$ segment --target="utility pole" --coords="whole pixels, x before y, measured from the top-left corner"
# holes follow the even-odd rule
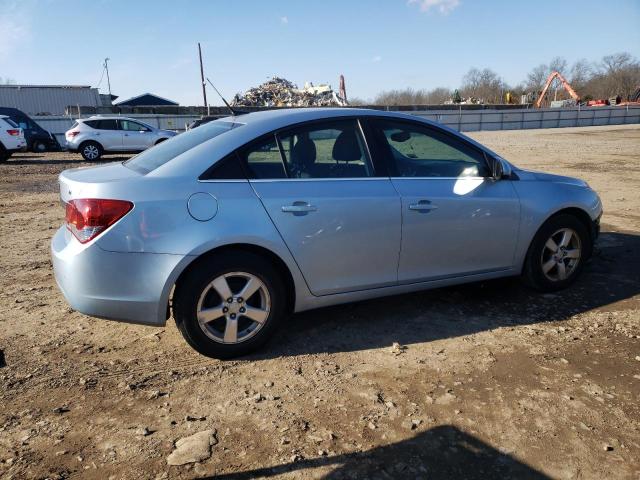
[[[110,60],[109,58],[105,58],[104,63],[104,67],[106,71],[107,80],[108,82],[108,87],[109,95],[111,98],[111,90],[109,74],[108,67],[108,61]]]
[[[202,57],[201,46],[199,42],[198,41],[199,59],[200,65],[201,79],[204,105],[207,109],[207,115],[210,115],[210,108],[207,102],[206,91],[206,87],[204,74],[203,67]]]

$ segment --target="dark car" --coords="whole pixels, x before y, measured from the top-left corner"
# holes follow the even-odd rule
[[[27,145],[28,150],[36,153],[40,153],[48,151],[57,151],[61,150],[60,145],[55,136],[45,130],[26,114],[18,109],[6,107],[0,107],[0,115],[5,115],[9,117],[22,128]]]

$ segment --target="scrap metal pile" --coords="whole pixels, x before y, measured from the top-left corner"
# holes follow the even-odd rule
[[[303,89],[299,89],[295,84],[283,78],[274,77],[258,86],[247,90],[244,95],[236,94],[232,103],[235,106],[293,107],[343,106],[346,105],[346,101],[339,97],[332,89],[330,85],[321,85],[315,86],[308,82]]]

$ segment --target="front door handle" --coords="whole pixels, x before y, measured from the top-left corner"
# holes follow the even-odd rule
[[[427,200],[420,200],[419,202],[412,204],[408,205],[410,210],[421,211],[429,211],[434,210],[438,208],[438,206],[434,204]]]
[[[295,213],[304,213],[316,211],[317,207],[314,206],[307,203],[299,202],[294,202],[294,204],[281,207],[282,212]]]

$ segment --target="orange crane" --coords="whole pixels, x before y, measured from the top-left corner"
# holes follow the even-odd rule
[[[556,77],[561,81],[563,87],[576,102],[580,102],[580,98],[565,78],[557,71],[553,71],[548,77],[545,84],[543,89],[538,99],[536,100],[535,105],[536,108],[540,108],[546,94],[551,84]]]

